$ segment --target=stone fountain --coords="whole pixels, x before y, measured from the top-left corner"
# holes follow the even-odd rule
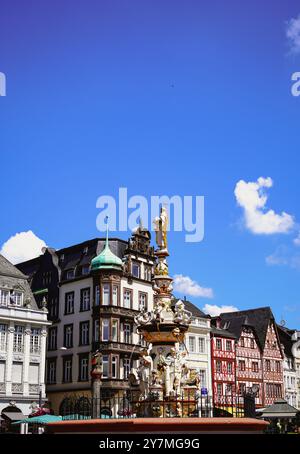
[[[134,412],[139,416],[176,417],[196,415],[199,396],[199,378],[196,373],[188,368],[186,361],[187,354],[184,341],[185,334],[191,322],[191,313],[185,309],[183,301],[179,301],[172,307],[172,279],[169,275],[167,260],[169,255],[167,241],[168,216],[165,208],[161,208],[160,216],[154,219],[157,248],[155,252],[157,259],[153,280],[154,296],[154,302],[153,311],[139,313],[135,318],[138,333],[141,334],[147,346],[140,354],[139,368],[132,370],[129,379],[133,392],[138,386],[137,399]]]

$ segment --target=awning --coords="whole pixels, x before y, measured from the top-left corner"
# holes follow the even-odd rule
[[[44,294],[48,293],[48,288],[44,288],[46,289],[40,289],[33,292],[34,295]]]
[[[20,420],[17,421],[12,424],[16,424],[29,423],[32,424],[47,424],[51,422],[56,422],[62,420],[62,418],[61,416],[49,415],[40,415],[42,416],[30,417],[32,418],[27,418]]]
[[[15,421],[22,420],[26,418],[26,416],[19,412],[2,412],[2,416],[4,416],[4,419],[9,419],[11,421]]]

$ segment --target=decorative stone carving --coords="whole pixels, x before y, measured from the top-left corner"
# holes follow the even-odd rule
[[[12,392],[15,393],[22,393],[23,391],[23,384],[19,383],[12,383]]]

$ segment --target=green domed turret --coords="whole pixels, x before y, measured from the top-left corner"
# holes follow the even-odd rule
[[[93,271],[103,269],[113,269],[122,270],[123,263],[121,259],[113,253],[110,249],[108,239],[108,228],[107,231],[105,246],[101,253],[93,259],[92,260],[91,264],[91,268]]]

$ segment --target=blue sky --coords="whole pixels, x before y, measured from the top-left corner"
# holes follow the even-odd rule
[[[48,245],[59,248],[101,235],[96,228],[96,200],[102,194],[117,195],[119,187],[128,187],[128,195],[205,195],[205,237],[201,243],[185,243],[183,233],[170,233],[170,271],[190,278],[203,287],[213,289],[214,298],[190,297],[197,305],[231,305],[241,309],[270,305],[279,321],[284,318],[291,327],[300,327],[300,248],[293,241],[297,235],[297,224],[300,220],[299,195],[299,135],[300,99],[291,95],[291,74],[300,70],[300,54],[291,51],[286,35],[287,22],[300,15],[300,4],[295,1],[196,1],[53,1],[11,1],[2,2],[0,21],[0,71],[6,74],[7,96],[0,98],[1,216],[0,245],[18,232],[31,230]],[[268,198],[264,209],[273,209],[279,216],[283,211],[294,217],[293,226],[287,233],[256,234],[243,223],[243,208],[237,204],[234,191],[238,181],[255,182],[259,177],[272,178],[274,185],[266,189]],[[265,259],[271,256],[277,258],[269,263]]]

